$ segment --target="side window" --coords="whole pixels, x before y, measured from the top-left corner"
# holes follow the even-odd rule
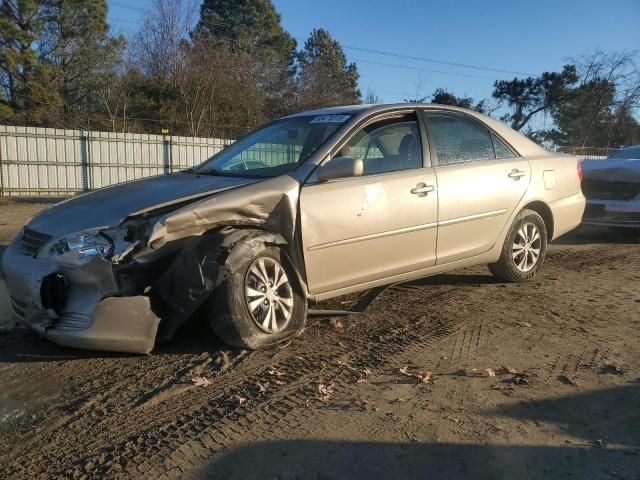
[[[496,157],[498,159],[504,159],[515,158],[516,156],[512,150],[494,134],[491,134],[494,146]]]
[[[491,135],[488,129],[475,121],[461,115],[436,113],[427,114],[438,158],[439,164],[442,165],[495,159],[495,155]]]
[[[414,115],[376,122],[366,126],[354,135],[336,156],[349,156],[364,159],[364,175],[369,175],[404,170],[421,168],[423,166],[421,142],[418,123]]]

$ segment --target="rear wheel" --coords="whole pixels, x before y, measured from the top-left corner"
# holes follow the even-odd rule
[[[541,267],[545,257],[547,248],[547,234],[545,222],[538,213],[532,210],[525,209],[518,215],[510,229],[504,243],[500,258],[496,263],[488,265],[494,276],[501,280],[511,282],[522,282],[534,277]]]
[[[265,245],[254,239],[251,247],[243,249],[243,245],[236,245],[233,249],[241,252],[225,262],[226,277],[213,293],[205,306],[205,314],[212,329],[225,343],[242,348],[256,349],[275,344],[301,333],[304,328],[306,317],[306,303],[294,269],[283,252],[278,247]]]

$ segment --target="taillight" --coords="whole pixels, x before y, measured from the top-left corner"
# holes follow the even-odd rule
[[[581,163],[579,160],[577,163],[577,172],[579,180],[582,181],[583,177],[583,175]]]

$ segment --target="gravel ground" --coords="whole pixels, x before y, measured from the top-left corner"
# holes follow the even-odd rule
[[[0,434],[0,478],[207,478],[216,479],[467,478],[553,478],[640,479],[640,239],[628,235],[616,237],[611,231],[582,230],[551,245],[541,276],[523,285],[497,283],[482,266],[387,288],[362,315],[311,319],[304,335],[286,346],[258,352],[244,352],[225,347],[214,337],[190,330],[146,357],[64,349],[45,341],[15,324],[0,306],[0,311]],[[0,203],[0,246],[14,236],[22,223],[44,206],[37,203]],[[355,298],[334,301],[343,307]]]

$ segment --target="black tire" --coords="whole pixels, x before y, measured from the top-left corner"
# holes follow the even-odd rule
[[[279,247],[268,245],[259,238],[252,237],[246,240],[241,240],[236,244],[225,262],[225,278],[212,294],[205,304],[203,310],[207,324],[220,339],[229,345],[245,349],[255,350],[282,342],[291,337],[301,334],[306,323],[307,303],[295,270],[288,258]],[[247,304],[245,294],[245,283],[249,269],[255,260],[260,258],[273,259],[279,263],[285,271],[290,284],[293,302],[290,320],[282,330],[275,333],[269,333],[259,327]]]
[[[543,264],[547,249],[547,230],[543,219],[537,212],[527,209],[523,209],[516,217],[505,239],[499,260],[495,263],[489,265],[489,269],[495,277],[503,281],[510,282],[521,282],[529,280],[535,276]],[[522,226],[532,224],[537,228],[540,238],[539,245],[536,241],[535,246],[539,246],[539,254],[536,261],[531,268],[526,271],[521,270],[517,265],[512,253],[514,244],[517,238],[522,239],[521,234],[519,232]],[[521,255],[518,259],[522,259]]]

